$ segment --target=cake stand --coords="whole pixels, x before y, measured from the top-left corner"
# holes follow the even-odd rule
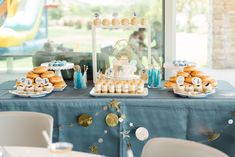
[[[48,63],[42,63],[41,66],[45,66],[48,67],[48,70],[52,70],[55,71],[56,76],[61,76],[62,78],[61,70],[66,70],[73,69],[74,65],[74,63],[67,62],[64,66],[49,66],[49,63],[51,62],[46,62]]]

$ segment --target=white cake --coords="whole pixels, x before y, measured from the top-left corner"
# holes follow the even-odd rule
[[[130,64],[127,57],[125,56],[120,57],[118,60],[116,60],[114,61],[113,66],[113,77],[115,78],[127,80],[128,79],[133,79],[134,75],[134,74],[136,71],[136,62],[134,61],[133,60]]]

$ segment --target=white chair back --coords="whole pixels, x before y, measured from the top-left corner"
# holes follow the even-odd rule
[[[43,137],[42,132],[42,130],[46,130],[50,138],[51,141],[52,139],[53,123],[53,118],[49,115],[41,113],[33,112],[0,112],[0,145],[9,146],[21,146],[42,147],[47,147],[47,144]]]
[[[191,141],[183,140],[179,139],[165,138],[153,138],[146,143],[143,149],[141,157],[228,157],[227,155],[220,151],[206,145]]]

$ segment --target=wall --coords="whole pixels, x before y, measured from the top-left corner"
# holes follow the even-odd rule
[[[235,68],[235,1],[233,0],[212,0],[212,21],[211,25],[212,29],[212,35],[213,37],[211,38],[212,42],[212,56],[211,61],[212,68],[220,69],[221,68]]]

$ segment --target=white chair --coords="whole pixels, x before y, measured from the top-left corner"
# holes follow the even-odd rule
[[[228,157],[227,155],[220,151],[206,145],[191,141],[181,140],[182,139],[162,138],[153,138],[146,143],[143,149],[141,157]]]
[[[51,141],[52,139],[53,123],[53,118],[49,115],[41,113],[33,112],[0,112],[0,145],[9,146],[21,146],[42,147],[47,147],[47,144],[43,137],[42,132],[42,130],[46,130],[50,138]]]

